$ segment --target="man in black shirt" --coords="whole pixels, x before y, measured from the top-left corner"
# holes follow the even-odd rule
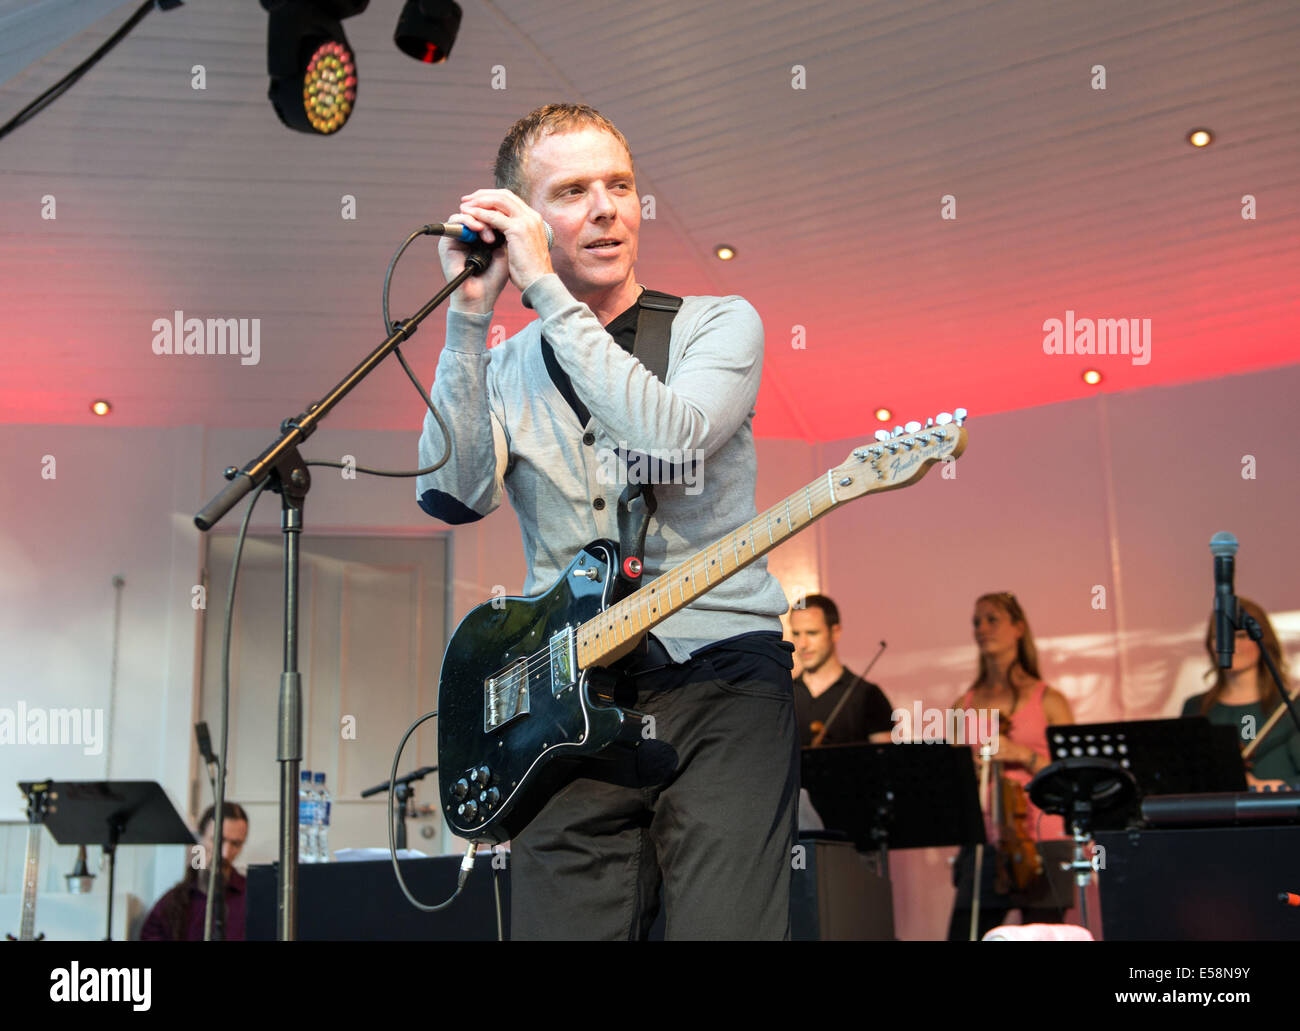
[[[823,745],[889,741],[892,727],[892,707],[880,688],[845,669],[837,657],[836,650],[841,631],[839,611],[834,602],[824,595],[814,594],[805,597],[803,607],[792,608],[790,615],[791,634],[804,672],[794,682],[795,710],[803,748],[810,746],[846,693],[850,691],[850,697],[838,714],[823,740]]]

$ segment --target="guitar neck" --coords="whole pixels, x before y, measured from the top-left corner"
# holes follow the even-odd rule
[[[612,661],[625,652],[649,630],[758,559],[772,549],[861,492],[837,498],[836,487],[847,488],[852,482],[845,482],[849,474],[829,471],[751,520],[654,579],[579,627],[576,635],[578,666],[584,668]]]
[[[965,449],[964,409],[956,409],[956,415],[942,413],[923,428],[919,422],[877,433],[875,443],[855,448],[841,465],[831,469],[764,512],[576,628],[578,668],[609,664],[630,651],[646,632],[837,507],[864,494],[898,489],[919,480],[933,464],[959,457]]]
[[[33,823],[29,825],[27,844],[19,938],[20,942],[35,940],[35,917],[38,882],[41,824]]]

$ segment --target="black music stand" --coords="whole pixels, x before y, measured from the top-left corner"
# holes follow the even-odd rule
[[[77,782],[52,782],[48,784],[54,798],[43,823],[59,845],[100,845],[109,861],[108,902],[106,940],[111,940],[116,847],[120,845],[194,844],[196,839],[159,784],[153,781]],[[26,794],[30,792],[32,782],[23,782],[19,785]]]
[[[1094,814],[1092,830],[1121,830],[1137,819],[1141,796],[1152,795],[1245,791],[1246,785],[1237,728],[1210,724],[1204,716],[1170,719],[1050,726],[1046,729],[1053,762],[1069,758],[1102,758],[1116,761],[1137,781],[1138,795],[1127,804]]]
[[[938,743],[834,745],[802,749],[802,781],[827,829],[843,831],[861,851],[880,851],[882,876],[888,877],[887,849],[934,847],[985,843],[985,830],[971,749]]]

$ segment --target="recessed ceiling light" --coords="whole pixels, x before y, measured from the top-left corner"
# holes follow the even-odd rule
[[[732,260],[735,257],[736,253],[733,247],[726,245],[717,245],[714,250],[715,256],[721,260],[726,261]]]
[[[1198,129],[1190,132],[1187,137],[1188,142],[1193,146],[1199,148],[1203,148],[1209,145],[1213,142],[1213,135],[1208,129]]]
[[[879,422],[888,422],[893,418],[891,409],[882,407],[875,410],[875,416]]]
[[[92,413],[98,416],[106,416],[112,411],[110,401],[99,399],[92,402],[90,406]]]
[[[1101,382],[1102,376],[1098,370],[1092,369],[1088,369],[1083,373],[1082,378],[1086,384],[1095,386]]]

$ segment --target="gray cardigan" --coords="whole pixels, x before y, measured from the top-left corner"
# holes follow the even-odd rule
[[[591,310],[571,296],[556,274],[538,279],[523,295],[523,303],[541,317],[489,352],[486,343],[492,316],[448,311],[446,337],[431,395],[453,437],[451,458],[440,470],[417,480],[417,499],[426,513],[453,524],[476,520],[496,509],[506,493],[519,520],[527,564],[524,595],[541,594],[557,580],[579,549],[596,538],[618,539],[616,504],[628,478],[649,466],[616,458],[620,449],[672,463],[654,486],[658,509],[646,532],[644,581],[651,579],[755,517],[756,456],[751,428],[762,365],[763,328],[755,309],[740,297],[687,297],[673,322],[666,384],[661,382],[607,334]],[[653,632],[678,663],[705,645],[744,633],[781,630],[778,616],[788,610],[784,592],[763,557],[666,620]],[[583,427],[548,375],[539,344],[543,332],[592,419]],[[422,467],[442,455],[442,435],[427,412],[418,450]]]

